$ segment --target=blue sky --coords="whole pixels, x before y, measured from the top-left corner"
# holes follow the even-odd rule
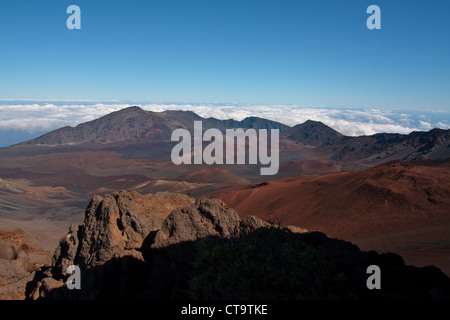
[[[421,1],[349,0],[282,1],[268,0],[111,0],[107,1],[93,0],[1,0],[0,5],[0,99],[73,99],[157,101],[225,102],[271,104],[297,104],[309,106],[404,108],[450,110],[450,38],[450,0]],[[66,8],[73,3],[81,7],[82,14],[82,30],[66,29]],[[382,30],[366,29],[367,8],[372,3],[381,7]]]
[[[0,147],[32,138],[65,125],[76,125],[124,107],[136,104],[147,110],[190,109],[204,116],[239,119],[245,116],[262,116],[292,125],[310,119],[321,121],[348,135],[372,134],[378,132],[408,133],[414,130],[428,130],[434,127],[450,129],[450,0],[445,0],[144,0],[0,0]],[[66,28],[67,7],[73,4],[81,8],[81,30],[70,30]],[[366,8],[373,3],[381,8],[381,30],[368,30]]]

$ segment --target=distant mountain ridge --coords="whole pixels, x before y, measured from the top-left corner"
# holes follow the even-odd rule
[[[306,122],[297,125],[291,128],[285,132],[285,136],[289,139],[301,142],[306,145],[316,146],[323,145],[327,145],[334,144],[344,138],[344,135],[320,122],[319,121],[307,120]]]
[[[204,128],[216,128],[222,130],[230,128],[278,129],[282,132],[286,131],[289,127],[283,124],[273,121],[256,117],[249,117],[239,121],[231,119],[225,120],[221,120],[213,118],[204,118],[191,111],[180,111],[182,110],[157,112],[147,111],[135,106],[116,111],[95,120],[80,124],[75,127],[65,127],[55,130],[35,139],[18,144],[19,145],[70,145],[93,144],[104,144],[128,141],[145,141],[150,139],[153,141],[166,141],[170,140],[171,134],[175,129],[180,128],[192,129],[195,121],[202,121]]]
[[[321,150],[330,154],[332,159],[338,161],[351,161],[368,158],[372,157],[376,159],[385,159],[386,161],[397,160],[416,160],[429,158],[432,159],[441,159],[450,157],[450,130],[434,129],[427,132],[413,132],[407,135],[392,133],[380,133],[369,136],[351,137],[343,137],[332,144],[323,144],[319,146]]]
[[[386,161],[401,160],[417,160],[429,158],[434,159],[442,159],[450,157],[450,130],[445,130],[436,128],[426,132],[411,132],[410,134],[388,133],[382,133],[366,136],[346,136],[320,122],[309,120],[304,123],[297,125],[284,132],[283,136],[288,139],[306,145],[317,147],[317,150],[327,154],[330,160],[339,161],[355,161],[363,159],[370,161],[382,160]]]

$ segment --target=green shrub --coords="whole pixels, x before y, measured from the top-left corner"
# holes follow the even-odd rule
[[[325,250],[320,247],[311,247],[302,242],[300,237],[280,228],[267,227],[243,233],[237,237],[228,239],[218,238],[205,238],[198,243],[196,256],[192,264],[194,273],[189,282],[189,294],[191,298],[198,299],[270,299],[274,300],[289,299],[330,299],[342,297],[342,286],[345,280],[344,275],[336,271],[332,263],[327,260]]]

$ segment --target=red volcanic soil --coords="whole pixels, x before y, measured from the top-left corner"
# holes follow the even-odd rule
[[[284,225],[295,225],[309,229],[324,232],[330,236],[345,239],[355,243],[365,250],[393,251],[402,254],[407,262],[419,265],[435,264],[450,275],[450,169],[444,165],[436,167],[424,166],[402,163],[393,163],[361,171],[334,173],[316,176],[301,176],[279,179],[234,192],[227,192],[218,196],[229,206],[235,208],[240,215],[253,215],[279,222]]]
[[[246,180],[232,173],[225,169],[219,168],[209,168],[211,169],[206,169],[193,172],[189,174],[178,178],[177,180],[195,183],[219,183],[240,184],[247,184],[249,180]]]
[[[321,160],[304,160],[302,161],[294,160],[280,166],[279,173],[287,173],[299,175],[300,174],[321,174],[325,173],[340,172],[341,166],[335,163],[327,161]]]

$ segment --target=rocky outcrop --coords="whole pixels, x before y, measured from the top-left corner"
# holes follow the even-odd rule
[[[29,284],[28,298],[35,299],[288,299],[450,299],[450,279],[438,269],[433,267],[419,268],[405,265],[401,257],[393,253],[379,254],[374,251],[364,252],[350,242],[330,238],[319,232],[313,232],[297,227],[282,227],[265,222],[253,215],[240,219],[235,210],[227,207],[221,200],[202,198],[196,200],[188,195],[172,193],[160,193],[145,195],[123,191],[102,197],[94,197],[87,210],[83,225],[72,227],[55,252],[52,269],[37,274]],[[381,267],[383,275],[382,290],[370,290],[366,287],[367,267],[374,264]],[[68,277],[63,268],[71,264],[81,267],[81,290],[69,290],[65,283]]]
[[[152,248],[159,248],[186,241],[194,241],[209,236],[231,237],[236,234],[239,224],[239,217],[234,209],[227,208],[221,200],[215,199],[198,199],[194,206],[189,207],[178,210],[174,210],[164,221],[161,227],[156,234]]]
[[[129,255],[140,256],[138,251],[144,245],[145,240],[149,234],[159,229],[163,221],[173,210],[182,208],[194,203],[196,199],[184,194],[169,193],[163,192],[154,194],[142,195],[136,192],[121,191],[111,195],[95,196],[87,207],[83,224],[79,226],[71,226],[69,232],[66,237],[62,239],[54,254],[52,270],[53,274],[62,277],[66,277],[66,270],[69,265],[78,265],[83,269],[96,266],[104,263],[114,257]]]
[[[40,245],[37,239],[28,234],[24,231],[20,229],[12,230],[0,231],[0,300],[21,300],[25,299],[26,284],[33,279],[36,271],[40,270],[41,267],[50,263],[51,259],[51,253],[43,250]]]
[[[161,280],[161,275],[172,269],[165,264],[174,266],[174,260],[183,263],[186,257],[177,248],[174,256],[172,248],[177,245],[184,247],[184,243],[194,243],[200,239],[209,237],[230,238],[242,233],[270,225],[257,217],[249,216],[241,220],[235,210],[227,207],[221,200],[204,198],[196,199],[184,194],[164,192],[144,195],[135,192],[121,191],[111,195],[95,196],[87,207],[83,224],[78,226],[72,225],[68,233],[60,242],[53,256],[52,267],[35,279],[29,294],[29,299],[52,298],[65,299],[80,298],[75,291],[69,292],[64,282],[69,276],[66,272],[69,265],[78,265],[83,271],[83,299],[97,298],[105,294],[104,289],[99,283],[105,284],[119,281],[124,288],[137,281],[132,277],[146,270],[147,277]],[[164,252],[167,247],[172,254],[155,255],[154,252]],[[152,270],[147,270],[149,257],[152,256]],[[189,256],[193,249],[189,249],[184,252]],[[138,270],[122,272],[128,269],[140,269]],[[153,288],[159,287],[153,283]]]

